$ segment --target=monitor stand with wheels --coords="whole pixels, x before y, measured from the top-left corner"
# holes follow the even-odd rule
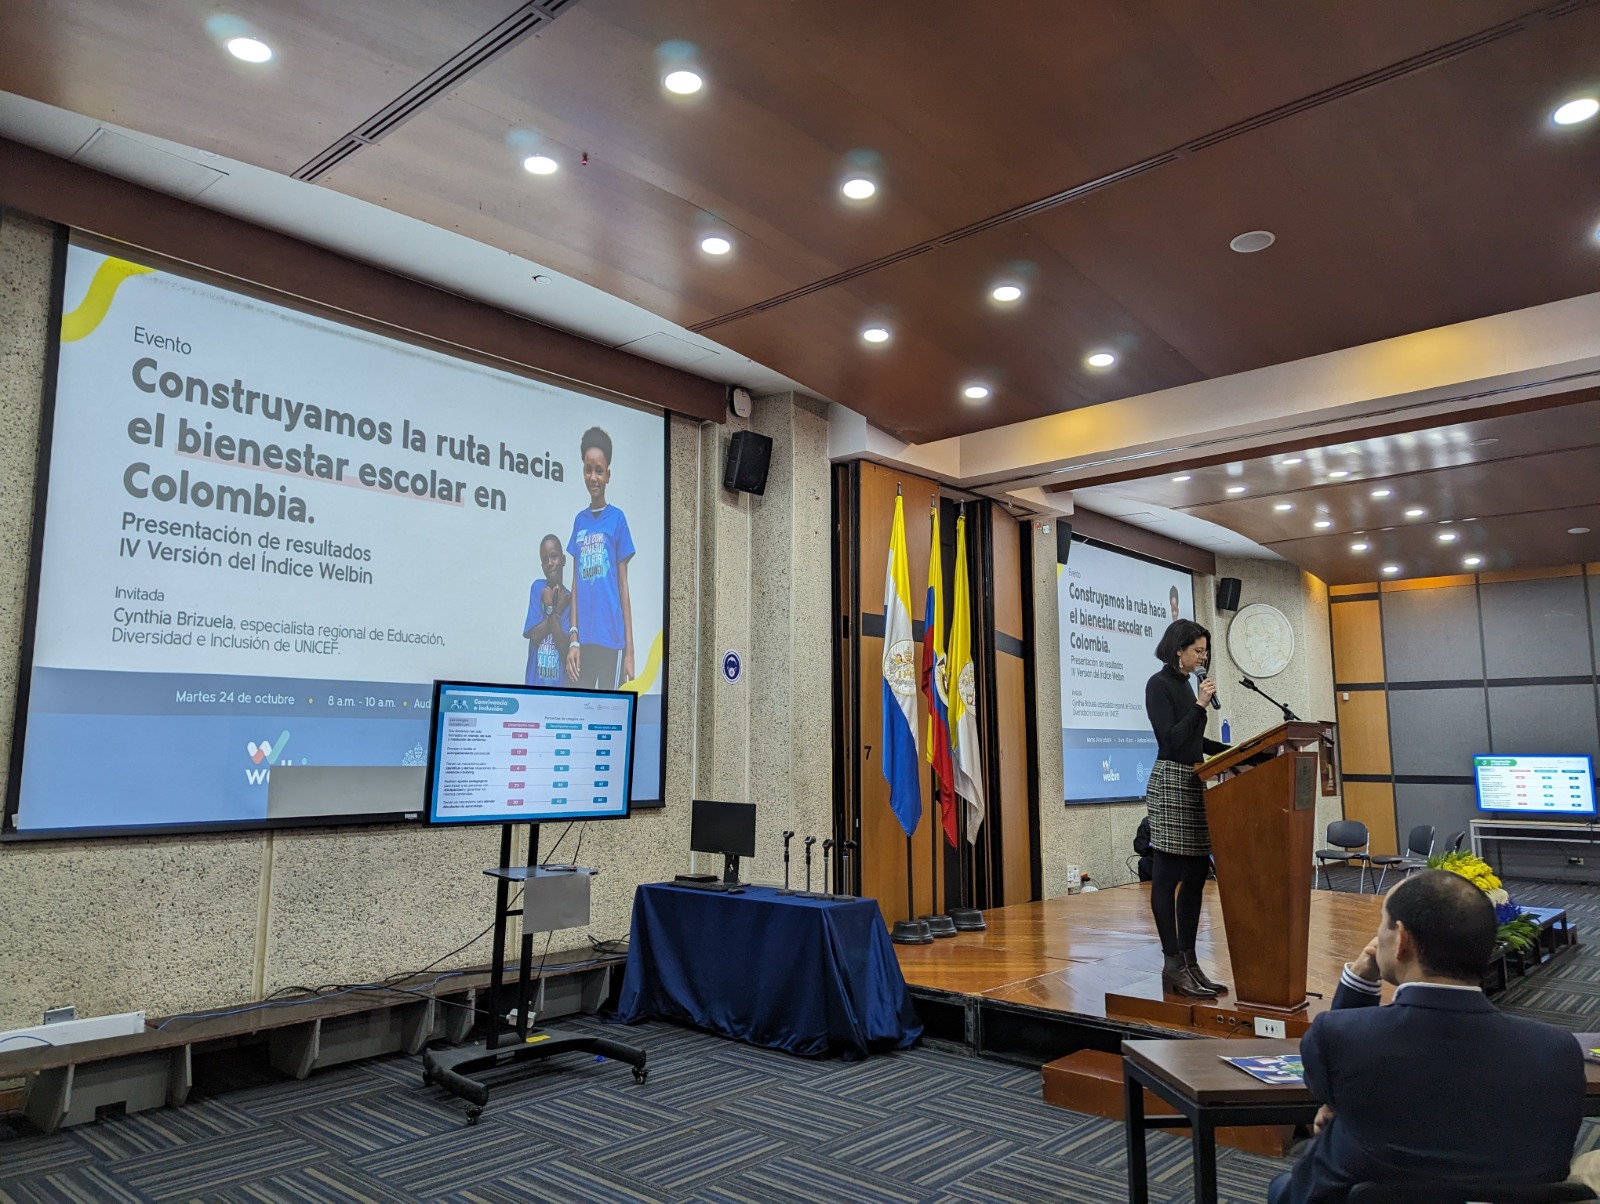
[[[646,1081],[646,1051],[602,1036],[529,1026],[529,1015],[534,975],[532,957],[535,934],[561,928],[588,924],[588,876],[593,872],[577,867],[546,871],[538,866],[539,825],[533,822],[529,827],[526,866],[512,866],[514,824],[502,825],[501,866],[484,872],[497,880],[494,951],[486,1004],[479,1008],[479,1021],[489,1034],[483,1042],[453,1049],[427,1050],[422,1055],[424,1085],[437,1085],[465,1102],[467,1124],[476,1124],[488,1100],[489,1085],[478,1076],[488,1072],[536,1062],[567,1052],[595,1053],[631,1065],[636,1082]],[[506,924],[511,916],[524,916],[518,979],[515,985],[516,1024],[506,1026]],[[513,882],[523,883],[524,906],[510,908],[510,890]]]

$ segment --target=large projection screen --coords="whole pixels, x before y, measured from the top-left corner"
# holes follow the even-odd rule
[[[463,359],[75,243],[67,252],[58,363],[41,456],[42,539],[39,530],[4,836],[28,838],[351,820],[314,806],[303,816],[268,808],[269,779],[281,767],[410,767],[389,818],[421,810],[433,680],[575,685],[606,668],[639,696],[633,798],[646,806],[661,799],[666,576],[666,416]],[[544,615],[548,577],[568,591],[578,582],[579,682],[569,682],[552,633],[564,614]],[[591,494],[579,445],[598,427],[612,446],[587,452],[602,495]],[[630,621],[634,656],[625,675],[621,650]]]
[[[1066,565],[1058,565],[1059,655],[1063,726],[1064,801],[1068,804],[1142,799],[1158,746],[1145,714],[1144,691],[1146,680],[1161,667],[1153,653],[1163,631],[1174,618],[1195,618],[1192,575],[1184,570],[1126,555],[1074,538]]]

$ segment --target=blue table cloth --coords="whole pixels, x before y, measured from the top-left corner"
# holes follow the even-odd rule
[[[737,896],[663,884],[642,885],[636,890],[627,964],[616,1016],[626,1024],[657,1017],[681,1021],[750,1043],[805,1056],[837,1054],[853,1060],[874,1051],[909,1048],[923,1032],[875,899],[816,900],[784,896],[772,888],[750,887]]]

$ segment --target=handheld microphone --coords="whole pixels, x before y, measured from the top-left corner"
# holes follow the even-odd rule
[[[1196,677],[1198,682],[1203,683],[1207,678],[1207,671],[1205,667],[1201,667],[1196,670]],[[1220,700],[1214,692],[1210,700],[1210,706],[1214,709],[1220,710]]]

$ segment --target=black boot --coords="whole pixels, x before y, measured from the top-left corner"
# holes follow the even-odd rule
[[[1205,975],[1200,966],[1194,953],[1190,951],[1181,955],[1194,980],[1206,989],[1214,994],[1226,994],[1229,989],[1227,985],[1215,982]]]
[[[1162,975],[1163,992],[1188,998],[1209,999],[1216,998],[1217,992],[1208,988],[1196,979],[1188,963],[1182,953],[1173,955],[1164,955]]]

